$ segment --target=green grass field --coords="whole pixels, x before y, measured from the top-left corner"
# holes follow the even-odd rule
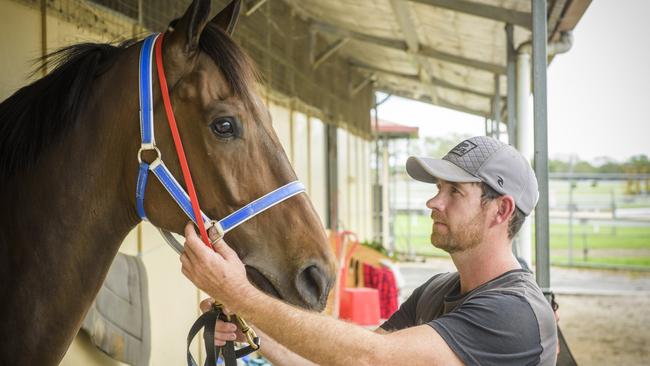
[[[575,224],[573,228],[573,262],[579,264],[600,264],[618,266],[625,266],[629,265],[650,267],[650,226],[638,227],[626,227],[598,226]],[[405,215],[398,215],[395,219],[396,248],[400,252],[408,253],[409,231],[411,248],[416,254],[427,255],[446,256],[446,253],[432,246],[429,238],[431,231],[431,219],[426,216],[412,216],[409,223],[409,217]],[[551,224],[550,229],[551,262],[559,264],[568,263],[569,231],[568,225],[558,224]],[[586,260],[583,257],[583,249],[585,245],[588,250]]]
[[[582,222],[576,219],[573,226],[572,263],[617,266],[641,266],[650,268],[650,224],[639,223],[632,226],[597,225],[590,221]],[[597,211],[607,214],[613,209],[646,208],[650,207],[650,194],[629,195],[629,188],[626,181],[576,181],[573,192],[573,202],[578,210]],[[448,256],[446,253],[430,245],[431,219],[425,215],[409,217],[403,213],[394,218],[394,226],[397,251],[408,254],[409,243],[413,252],[420,255]],[[569,225],[555,218],[549,227],[551,256],[552,262],[556,264],[569,263]],[[567,180],[551,180],[549,188],[549,202],[553,210],[566,211],[568,206],[570,186]],[[647,191],[648,187],[644,185],[640,189]],[[587,249],[585,257],[583,248]]]
[[[617,208],[627,208],[650,207],[650,194],[632,196],[628,195],[628,186],[626,181],[600,181],[596,182],[588,181],[576,181],[573,193],[573,200],[577,205],[584,204],[598,204],[607,207],[614,200]],[[569,182],[564,180],[550,180],[549,193],[553,200],[557,204],[564,204],[568,203],[570,189]],[[640,187],[642,190],[647,189],[644,182]]]

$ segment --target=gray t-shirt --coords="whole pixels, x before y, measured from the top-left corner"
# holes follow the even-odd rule
[[[385,330],[392,331],[425,324],[435,329],[462,361],[468,365],[556,365],[557,329],[553,311],[528,270],[511,270],[464,295],[460,295],[460,282],[458,273],[445,273],[436,275],[419,287],[381,327]]]

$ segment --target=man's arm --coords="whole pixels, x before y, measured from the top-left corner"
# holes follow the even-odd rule
[[[302,310],[270,297],[253,288],[243,297],[243,301],[234,303],[237,312],[254,323],[271,337],[303,357],[324,365],[348,365],[352,364],[369,365],[389,365],[402,364],[406,361],[411,365],[462,365],[461,361],[436,331],[428,325],[424,325],[384,334],[380,334],[323,315]]]
[[[255,330],[261,341],[259,352],[273,364],[279,366],[289,366],[296,365],[311,366],[316,364],[298,355],[282,345],[256,327],[251,325]],[[220,346],[225,344],[226,341],[235,340],[242,342],[246,342],[244,336],[234,323],[227,323],[221,320],[217,320],[215,328],[215,343]],[[214,300],[210,299],[206,299],[201,304],[201,308],[204,312],[209,310]],[[373,331],[380,334],[386,334],[389,332],[379,327]]]
[[[261,346],[259,352],[274,365],[281,366],[290,366],[294,365],[309,366],[315,366],[318,365],[304,358],[285,347],[256,327],[256,331],[261,340]]]
[[[274,365],[279,366],[292,366],[296,365],[307,366],[316,366],[317,364],[310,361],[293,352],[279,343],[256,327],[254,327],[258,335],[262,340],[259,352]],[[373,331],[379,334],[387,334],[388,332],[382,328],[378,328]]]
[[[427,325],[410,328],[384,335],[316,313],[300,309],[273,298],[263,293],[248,282],[243,264],[236,254],[223,240],[215,245],[215,252],[203,245],[192,226],[188,225],[186,229],[186,243],[184,252],[181,257],[183,273],[198,287],[219,300],[228,308],[248,320],[272,338],[301,356],[319,364],[336,365],[360,364],[365,365],[391,365],[407,363],[413,365],[454,365],[463,364],[436,331]]]

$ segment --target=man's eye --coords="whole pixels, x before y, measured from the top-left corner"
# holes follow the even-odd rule
[[[217,119],[210,124],[210,128],[213,133],[217,136],[223,138],[229,138],[234,136],[236,131],[235,130],[235,123],[233,117],[223,117]]]

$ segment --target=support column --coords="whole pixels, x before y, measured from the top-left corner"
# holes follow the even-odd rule
[[[490,136],[489,120],[486,116],[484,119],[485,131],[485,136]]]
[[[388,189],[389,179],[389,140],[385,136],[384,141],[382,155],[382,207],[381,218],[382,240],[382,246],[388,250],[393,250],[390,240],[389,211],[389,193]]]
[[[533,40],[532,50],[533,66],[534,122],[535,155],[534,153],[535,171],[538,180],[540,197],[535,212],[536,274],[536,280],[543,291],[548,290],[550,286],[549,230],[548,205],[548,142],[547,117],[547,0],[531,0],[532,4],[533,30],[532,28]]]
[[[327,191],[327,227],[333,232],[338,230],[338,171],[337,136],[337,126],[332,124],[327,124],[326,126],[327,140],[327,176],[328,180]]]
[[[516,102],[515,98],[516,82],[515,74],[516,72],[516,58],[513,37],[513,27],[511,24],[507,24],[505,28],[506,32],[507,62],[506,70],[507,82],[507,121],[508,143],[513,146],[516,146]]]
[[[499,74],[494,74],[494,95],[492,107],[492,120],[493,118],[495,136],[494,137],[498,140],[500,140],[500,125],[501,117],[500,112],[501,108],[500,87],[500,79]]]
[[[532,161],[533,155],[533,147],[532,143],[533,139],[531,122],[529,116],[530,74],[530,54],[523,52],[517,55],[516,106],[516,137],[516,148],[530,161]],[[532,268],[532,217],[528,217],[524,222],[517,237],[516,244],[516,253],[522,259]]]
[[[381,242],[382,229],[381,226],[381,209],[382,205],[380,187],[380,151],[379,146],[380,142],[379,132],[378,103],[376,97],[376,93],[373,93],[374,103],[373,102],[374,116],[374,130],[373,134],[374,140],[374,147],[375,167],[374,182],[372,185],[372,201],[373,205],[372,209],[373,213],[373,239],[377,242]]]

